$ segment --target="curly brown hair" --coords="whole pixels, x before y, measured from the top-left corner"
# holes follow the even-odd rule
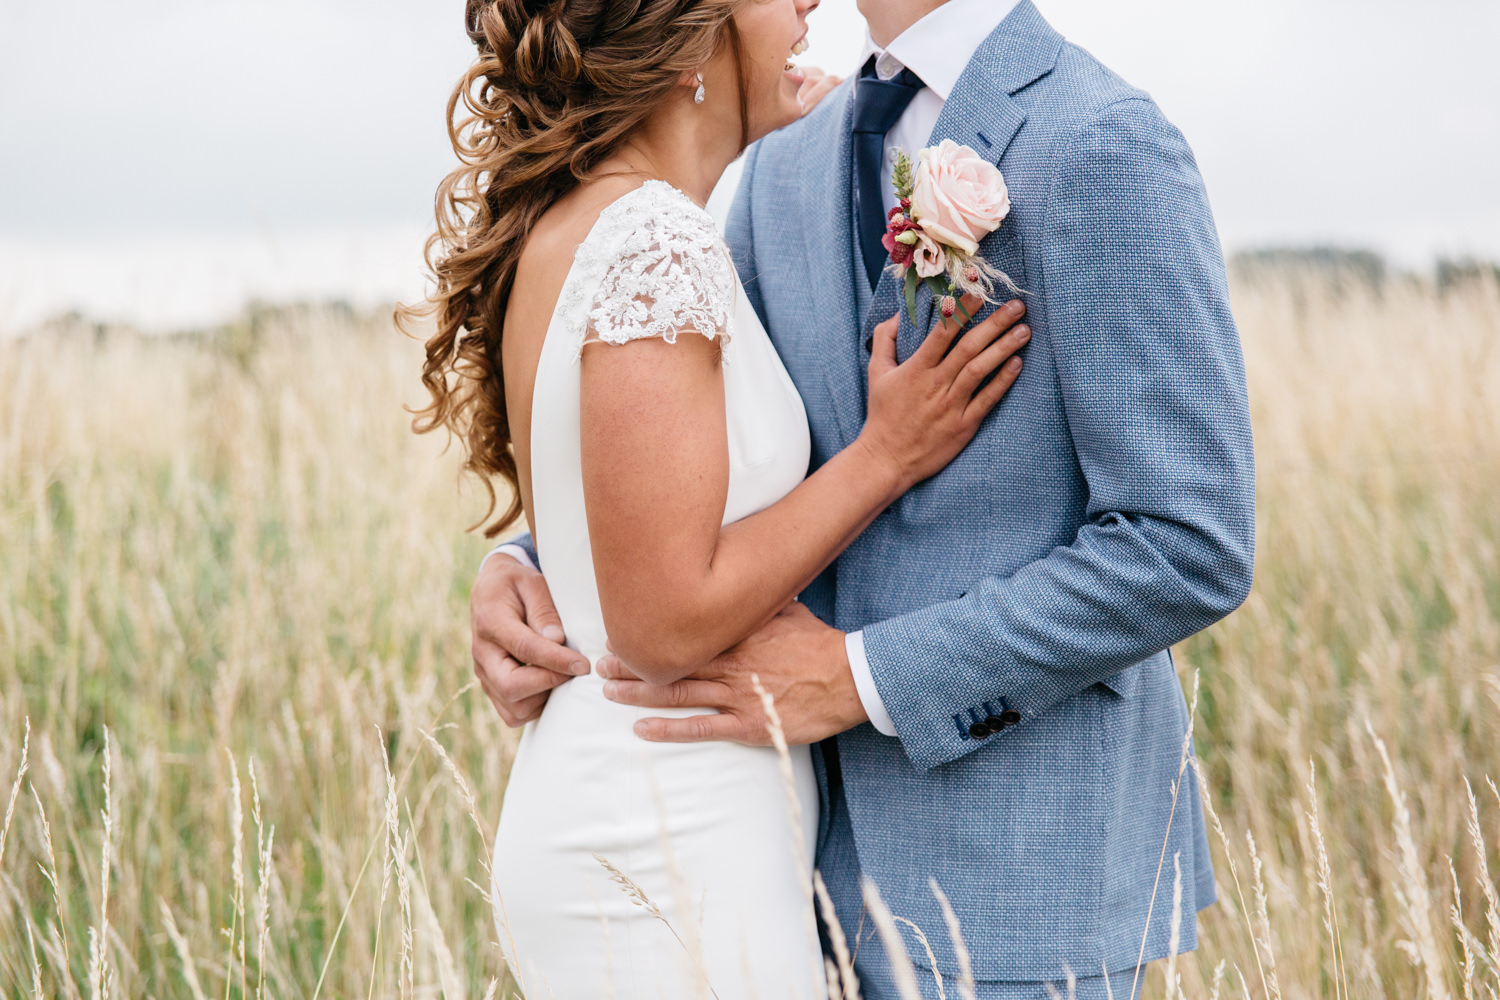
[[[409,332],[418,318],[434,317],[437,329],[427,340],[421,379],[432,397],[427,407],[414,411],[413,430],[420,434],[444,427],[464,443],[466,470],[479,476],[489,494],[489,509],[476,525],[493,538],[523,514],[501,363],[501,338],[508,298],[527,235],[547,210],[615,152],[637,128],[669,99],[685,74],[695,72],[728,43],[740,68],[741,146],[749,144],[742,49],[732,16],[746,0],[467,0],[466,27],[479,55],[452,91],[447,107],[449,139],[461,165],[443,179],[436,193],[437,230],[426,243],[426,259],[436,285],[422,303],[397,307],[397,325]],[[494,476],[510,486],[511,502],[498,519]]]

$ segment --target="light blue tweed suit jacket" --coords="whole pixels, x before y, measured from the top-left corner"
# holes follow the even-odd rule
[[[1216,898],[1201,807],[1191,769],[1172,802],[1187,720],[1186,703],[1167,649],[1229,614],[1247,598],[1254,566],[1254,468],[1244,369],[1216,228],[1190,148],[1153,102],[1060,35],[1024,0],[980,47],[956,85],[930,139],[964,143],[1001,166],[1014,208],[981,252],[1025,290],[1033,336],[1020,379],[961,457],[883,514],[803,596],[807,607],[840,630],[863,629],[875,682],[900,734],[893,740],[864,725],[837,738],[853,844],[821,843],[823,866],[857,864],[895,912],[923,928],[943,973],[959,972],[929,878],[951,898],[983,981],[1036,982],[1134,967],[1144,936],[1148,961],[1168,952],[1175,859],[1183,871],[1183,947],[1196,946],[1195,912]],[[846,83],[803,120],[753,146],[726,234],[748,292],[806,403],[817,466],[854,439],[865,419],[867,336],[898,308],[896,281],[887,275],[872,297],[858,250],[851,191],[852,84]],[[897,347],[904,360],[932,324],[932,299],[923,291],[916,328],[903,316]],[[978,740],[966,730],[1003,704],[1021,713],[1021,724]],[[828,872],[830,884],[857,885],[856,872]],[[909,954],[927,966],[926,950],[909,935]]]

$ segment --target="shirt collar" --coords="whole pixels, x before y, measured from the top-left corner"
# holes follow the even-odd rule
[[[948,0],[908,28],[883,50],[874,43],[867,30],[865,41],[857,66],[863,66],[872,55],[877,57],[876,71],[881,78],[895,77],[904,66],[918,75],[926,86],[946,101],[962,72],[984,41],[1018,4],[1020,0]]]

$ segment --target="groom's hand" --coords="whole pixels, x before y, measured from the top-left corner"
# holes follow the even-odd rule
[[[638,680],[615,655],[600,659],[596,669],[606,679],[605,696],[614,702],[646,708],[710,708],[719,713],[681,718],[645,718],[635,725],[636,734],[655,742],[727,741],[753,745],[769,745],[771,740],[761,699],[754,689],[753,676],[772,697],[788,744],[811,744],[868,721],[846,658],[844,633],[826,626],[799,603],[792,603],[765,626],[691,676],[668,686],[657,686]]]
[[[471,593],[472,652],[476,677],[502,719],[513,728],[539,717],[552,690],[573,677],[590,672],[587,658],[563,645],[564,633],[543,574],[501,553],[487,559]]]

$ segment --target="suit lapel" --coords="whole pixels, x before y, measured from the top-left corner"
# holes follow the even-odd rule
[[[839,434],[836,451],[851,443],[863,425],[863,372],[858,319],[868,302],[867,283],[858,249],[852,206],[852,145],[853,85],[848,83],[829,96],[814,115],[804,155],[809,166],[803,173],[801,217],[805,244],[805,260],[818,279],[814,315],[824,334],[815,339],[819,347],[812,362],[822,368]]]
[[[928,140],[929,147],[947,139],[969,147],[997,165],[1026,121],[1026,113],[1012,96],[1052,70],[1065,39],[1043,19],[1031,0],[1022,0],[977,50],[955,84]],[[918,289],[916,326],[906,313],[899,282],[888,273],[882,277],[862,326],[863,338],[869,338],[875,325],[900,307],[902,317],[898,340],[898,358],[904,360],[918,347],[934,323],[935,303],[925,286]]]
[[[959,77],[934,127],[929,146],[948,139],[971,148],[997,165],[1027,117],[1014,95],[1051,71],[1065,40],[1040,15],[1031,0],[1023,0],[982,44]]]

